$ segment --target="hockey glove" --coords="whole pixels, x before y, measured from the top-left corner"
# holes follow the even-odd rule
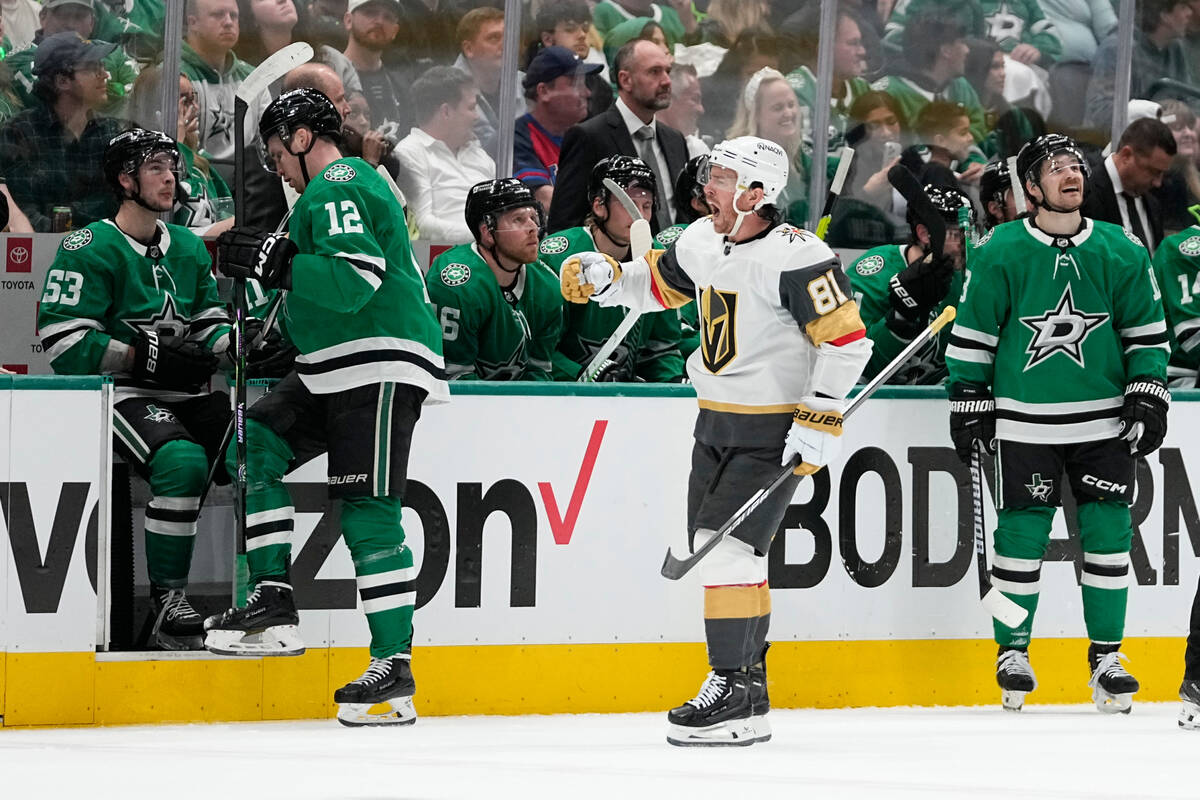
[[[281,378],[287,375],[293,368],[295,359],[299,354],[299,350],[277,330],[272,328],[265,336],[259,346],[251,350],[247,357],[247,378],[256,379]],[[249,337],[250,342],[254,341],[253,337]]]
[[[840,438],[843,429],[842,402],[831,398],[809,397],[797,406],[793,414],[793,423],[786,437],[781,461],[781,465],[793,464],[795,475],[811,475],[838,457],[843,447]]]
[[[944,299],[950,288],[954,270],[952,261],[948,258],[937,258],[931,253],[893,276],[889,282],[889,299],[892,310],[887,326],[902,338],[911,339],[923,328],[931,311]]]
[[[190,393],[196,393],[202,390],[219,365],[217,357],[197,343],[186,341],[177,336],[151,332],[142,334],[133,342],[134,362],[130,372],[133,379],[153,381],[163,387]]]
[[[297,247],[282,234],[268,234],[247,225],[230,229],[218,236],[218,262],[221,273],[227,277],[259,280],[264,289],[291,288],[291,263],[298,251]]]
[[[950,402],[950,432],[957,456],[965,463],[969,463],[974,442],[980,440],[988,453],[995,453],[995,400],[985,386],[969,383],[954,383],[949,386]]]
[[[1166,433],[1170,394],[1163,381],[1155,377],[1140,376],[1132,379],[1125,389],[1124,402],[1120,419],[1120,438],[1129,441],[1131,454],[1137,459],[1155,451],[1161,445]]]
[[[598,298],[616,281],[621,277],[621,268],[619,263],[611,257],[597,252],[583,252],[566,260],[562,265],[561,276],[561,289],[563,297],[570,302],[579,304],[586,303],[589,298]]]

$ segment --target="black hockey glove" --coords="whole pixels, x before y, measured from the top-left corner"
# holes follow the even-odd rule
[[[931,252],[892,277],[889,282],[889,300],[892,307],[892,313],[887,326],[904,338],[911,338],[922,330],[930,313],[945,297],[949,290],[954,271],[953,262],[948,258],[936,258]]]
[[[1161,445],[1166,433],[1170,394],[1163,381],[1155,377],[1140,376],[1132,379],[1125,389],[1123,406],[1120,418],[1120,438],[1130,442],[1130,452],[1137,459],[1155,451]]]
[[[950,432],[957,456],[966,464],[970,461],[971,451],[975,441],[981,441],[988,453],[995,453],[995,400],[986,387],[969,383],[954,383],[949,386],[950,402]]]
[[[247,376],[252,379],[282,378],[292,370],[295,359],[299,354],[298,349],[287,340],[279,331],[272,329],[266,336],[258,347],[250,351],[247,358]]]
[[[130,373],[132,377],[139,380],[150,380],[164,387],[194,394],[202,390],[219,365],[217,357],[197,343],[187,341],[177,336],[152,332],[142,334],[133,342],[134,352],[134,363]]]
[[[218,236],[218,262],[221,273],[228,277],[258,280],[265,289],[291,289],[291,263],[298,251],[296,246],[282,234],[268,234],[252,227],[243,226],[230,229]]]

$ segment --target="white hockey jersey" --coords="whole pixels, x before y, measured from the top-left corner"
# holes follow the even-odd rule
[[[701,411],[696,430],[697,439],[713,445],[761,446],[779,444],[795,406],[807,397],[845,398],[869,358],[872,346],[851,295],[850,284],[835,254],[812,233],[784,223],[748,241],[732,244],[714,230],[710,217],[691,224],[667,251],[656,251],[623,266],[621,279],[597,300],[603,305],[623,305],[646,312],[697,302],[702,343],[688,360],[688,374],[695,387]]]

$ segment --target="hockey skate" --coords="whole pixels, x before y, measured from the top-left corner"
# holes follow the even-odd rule
[[[245,608],[232,608],[220,614],[209,617],[203,622],[206,633],[204,647],[212,652],[223,655],[246,656],[295,656],[305,653],[305,647],[298,628],[298,617],[290,584],[273,581],[264,581],[259,583],[249,597]]]
[[[751,719],[755,733],[755,741],[760,742],[768,742],[772,737],[772,731],[767,715],[770,709],[765,662],[766,653],[771,643],[766,643],[758,662],[747,668],[747,675],[752,711]]]
[[[666,741],[675,746],[748,746],[758,740],[752,718],[754,711],[751,700],[750,680],[746,670],[716,670],[709,673],[697,697],[668,712],[669,727]],[[765,681],[763,689],[765,699]]]
[[[334,700],[339,706],[336,719],[343,725],[350,727],[400,725],[409,725],[415,723],[417,715],[411,698],[415,693],[415,682],[411,672],[410,659],[407,655],[397,655],[389,658],[372,658],[368,668],[361,677],[334,692]],[[386,705],[389,710],[371,713],[372,706]]]
[[[1089,662],[1092,668],[1092,675],[1088,685],[1093,688],[1093,700],[1099,711],[1106,713],[1130,713],[1132,705],[1132,695],[1139,690],[1140,685],[1136,678],[1127,672],[1120,661],[1129,659],[1114,647],[1102,651],[1094,644],[1089,646]]]
[[[1020,711],[1023,707],[1025,695],[1037,688],[1037,681],[1029,661],[1027,651],[1022,649],[1001,647],[998,654],[996,669],[996,678],[1001,691],[1002,707],[1008,711]]]
[[[189,650],[202,650],[204,634],[203,620],[190,604],[182,588],[173,589],[152,585],[151,594],[155,615],[155,619],[151,633],[155,645],[162,650],[180,651]]]
[[[1200,680],[1185,678],[1181,685],[1179,693],[1183,706],[1179,714],[1178,723],[1179,727],[1188,730],[1200,730]]]

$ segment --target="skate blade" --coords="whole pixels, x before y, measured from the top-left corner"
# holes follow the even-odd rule
[[[1002,708],[1007,711],[1018,712],[1022,710],[1025,697],[1028,693],[1023,691],[1009,690],[1002,690],[1001,695]]]
[[[751,722],[754,732],[756,742],[766,742],[771,740],[772,736],[772,730],[768,719],[765,714],[760,714],[752,717]]]
[[[1193,703],[1188,701],[1183,701],[1178,720],[1179,727],[1185,730],[1200,730],[1200,704]]]
[[[270,627],[262,631],[251,633],[234,630],[209,630],[204,641],[204,647],[211,652],[222,655],[256,657],[299,656],[305,652],[305,647],[297,626],[293,625]]]
[[[1125,714],[1131,713],[1133,693],[1110,694],[1097,686],[1093,693],[1093,700],[1098,710],[1103,713],[1110,714],[1120,713]]]
[[[705,727],[695,728],[671,724],[666,737],[668,742],[674,746],[687,747],[749,746],[758,741],[755,726],[750,718],[739,720],[733,720]]]
[[[339,705],[337,716],[338,722],[346,727],[391,726],[413,725],[416,721],[417,716],[411,697],[401,697],[375,704],[361,703],[348,703]]]

